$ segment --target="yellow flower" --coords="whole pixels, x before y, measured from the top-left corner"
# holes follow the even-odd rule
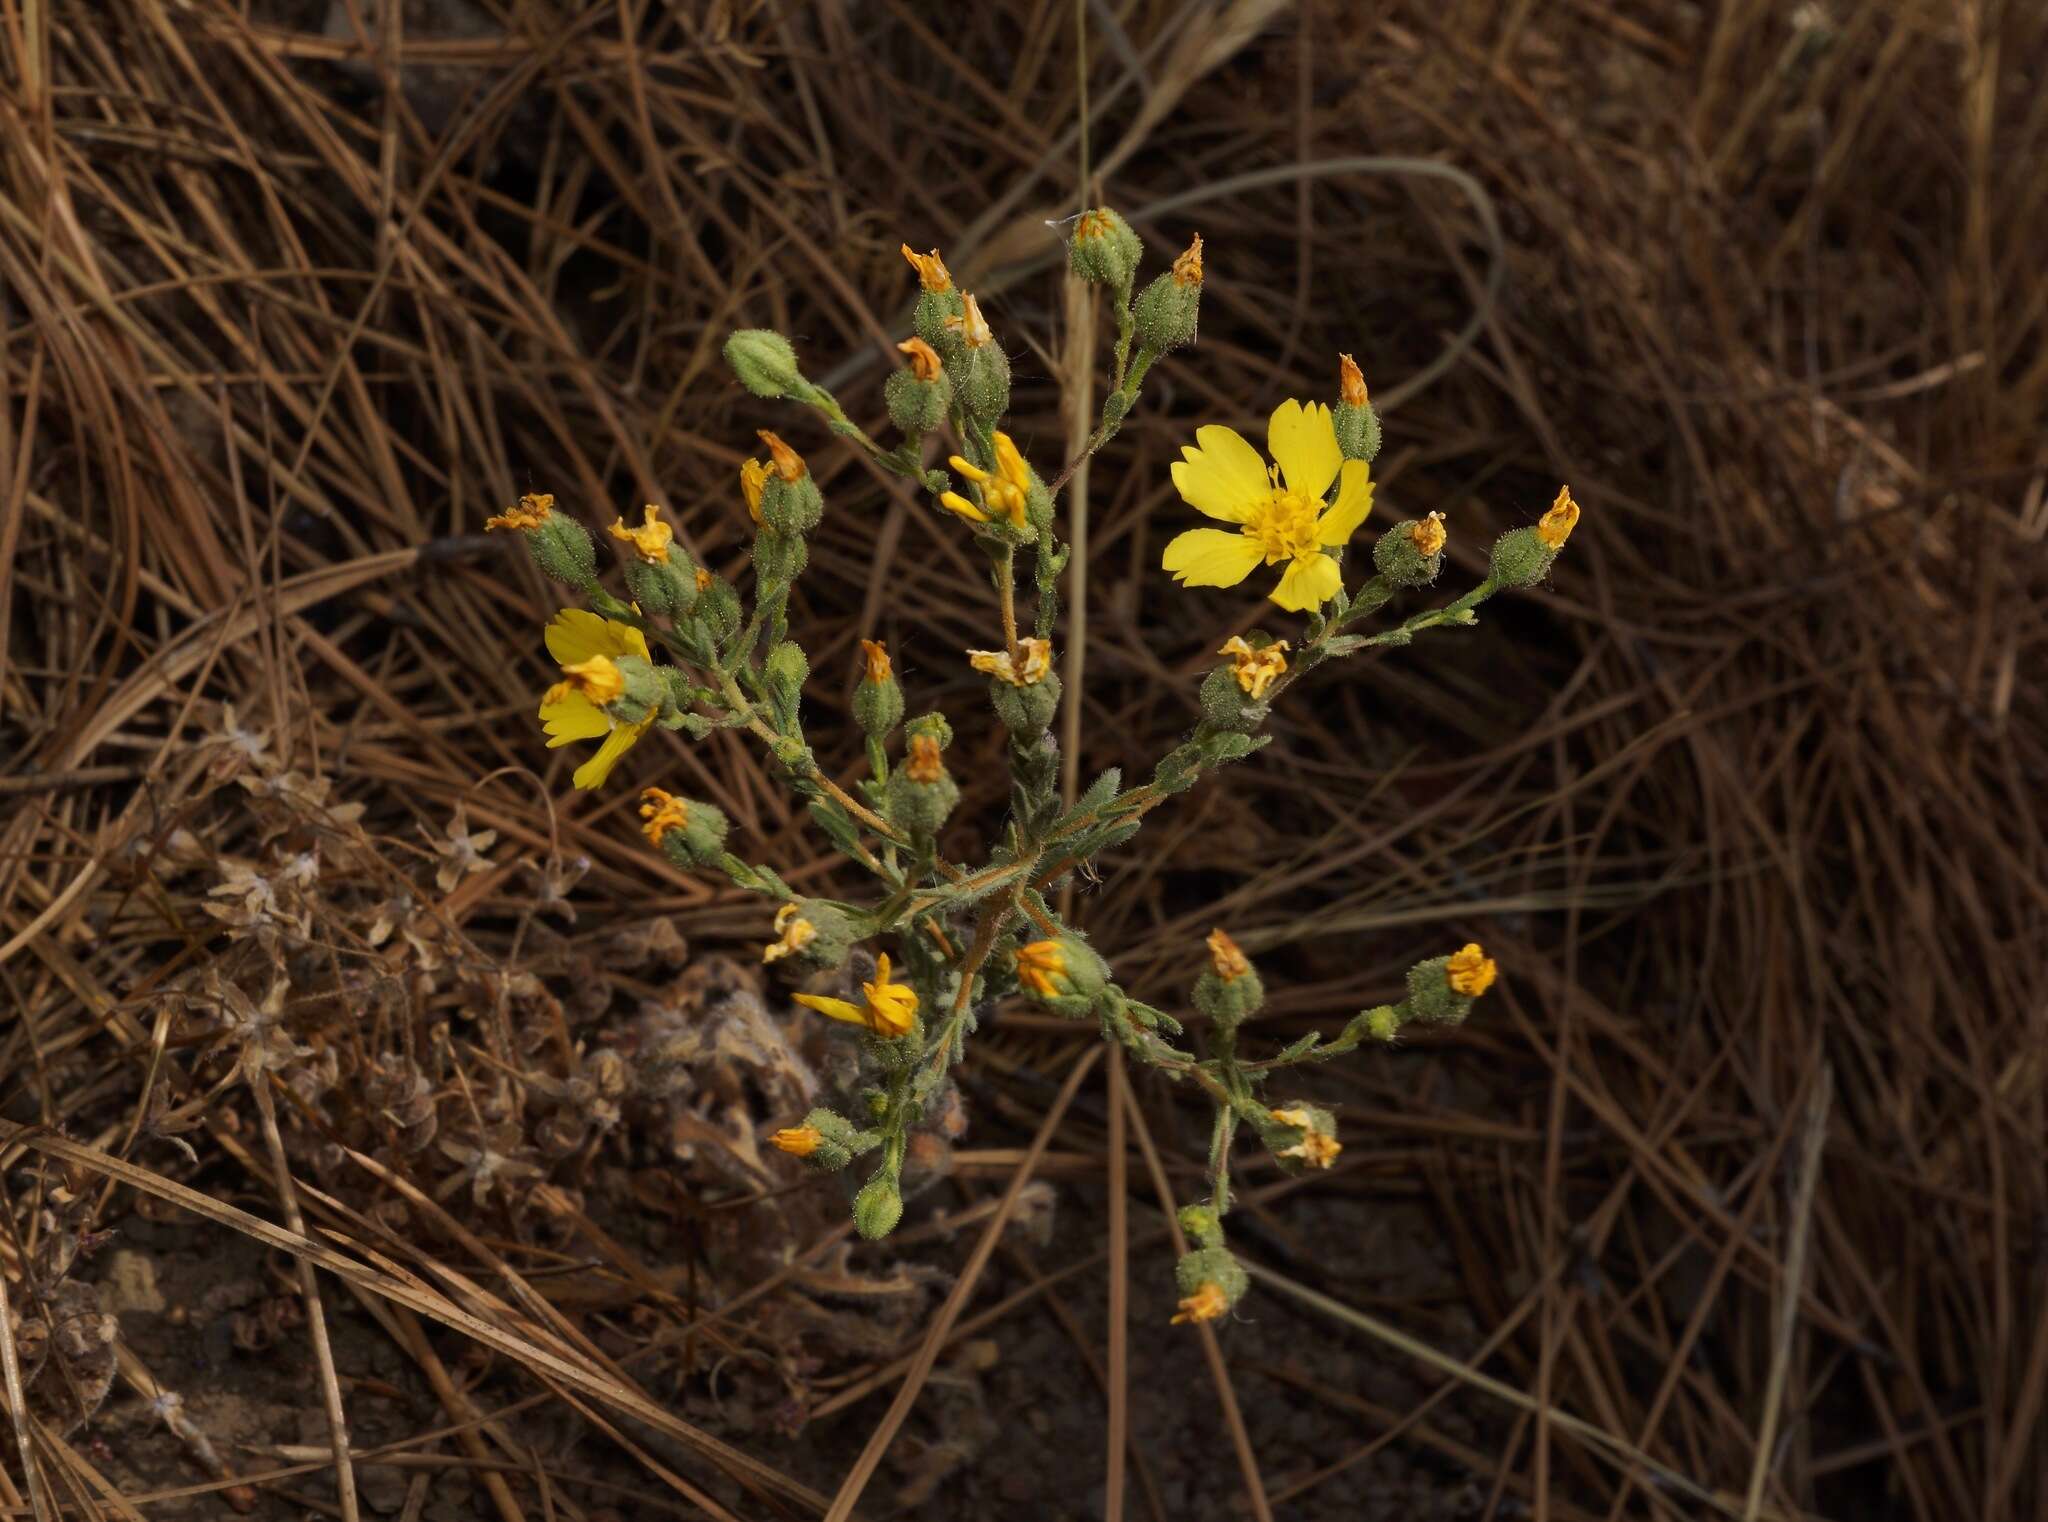
[[[1360,369],[1351,354],[1340,354],[1340,399],[1346,406],[1363,407],[1368,403],[1368,391]]]
[[[538,714],[552,749],[580,740],[603,738],[599,750],[572,775],[575,788],[588,790],[601,786],[618,760],[653,725],[655,714],[630,725],[613,720],[603,707],[624,686],[615,659],[627,655],[649,659],[645,637],[635,628],[584,610],[566,608],[551,621],[545,633],[546,648],[564,671],[564,680],[552,687],[543,699]]]
[[[1268,1112],[1275,1122],[1300,1129],[1304,1135],[1298,1144],[1275,1153],[1280,1157],[1300,1158],[1310,1166],[1320,1169],[1330,1168],[1343,1149],[1335,1137],[1317,1127],[1314,1115],[1307,1108],[1273,1109]]]
[[[767,479],[767,467],[761,460],[750,458],[742,463],[739,473],[741,491],[751,518],[757,525],[760,521],[760,506]],[[704,574],[700,569],[699,576]]]
[[[776,474],[786,482],[794,482],[802,478],[807,468],[801,457],[776,434],[768,430],[758,430],[758,436],[770,452],[772,467]]]
[[[950,456],[948,463],[963,476],[980,486],[982,498],[989,509],[1006,515],[1013,526],[1022,529],[1028,525],[1027,507],[1031,476],[1029,467],[1009,436],[999,431],[993,434],[997,470],[991,474],[958,455]],[[988,521],[988,514],[957,493],[948,492],[941,495],[941,503],[951,510],[974,521]]]
[[[1250,963],[1233,939],[1222,928],[1215,928],[1206,939],[1215,973],[1225,983],[1236,981],[1251,971]]]
[[[1062,982],[1066,977],[1067,966],[1060,942],[1054,938],[1027,944],[1018,948],[1014,957],[1020,983],[1037,996],[1046,999],[1060,998],[1065,991]]]
[[[910,737],[910,752],[905,764],[905,773],[911,781],[921,783],[937,783],[945,777],[945,770],[940,746],[935,738],[926,734],[915,734]]]
[[[865,681],[878,684],[889,680],[892,670],[889,654],[883,641],[865,640],[860,641],[865,663]]]
[[[912,373],[917,380],[927,382],[937,381],[941,372],[941,362],[937,353],[921,338],[914,337],[897,345],[898,350],[910,357]]]
[[[787,903],[778,908],[774,921],[774,928],[780,939],[764,947],[762,959],[765,964],[800,952],[816,938],[816,928],[809,920],[800,916],[796,905]]]
[[[808,1124],[795,1128],[780,1129],[770,1138],[772,1145],[785,1152],[800,1158],[808,1157],[823,1143],[824,1137],[818,1129]]]
[[[877,957],[877,975],[875,980],[863,983],[865,1005],[855,1005],[850,1001],[818,995],[798,994],[794,996],[796,1002],[836,1020],[862,1025],[877,1035],[900,1038],[911,1030],[918,1007],[918,996],[910,986],[890,981],[891,968],[887,954]]]
[[[1202,237],[1196,233],[1189,248],[1176,258],[1171,268],[1171,274],[1175,283],[1181,286],[1202,285],[1204,276],[1202,257]]]
[[[993,331],[983,316],[976,298],[972,293],[963,293],[963,309],[961,313],[945,318],[945,326],[949,329],[957,330],[968,348],[978,348],[993,342]]]
[[[1494,960],[1485,956],[1479,943],[1469,943],[1460,950],[1449,957],[1444,969],[1447,980],[1455,992],[1471,997],[1483,995],[1496,981],[1497,966]]]
[[[657,787],[648,787],[642,791],[639,812],[645,822],[643,831],[650,843],[659,848],[664,834],[671,829],[686,829],[690,820],[687,802]]]
[[[1573,498],[1568,485],[1561,487],[1550,509],[1545,513],[1536,526],[1537,535],[1552,552],[1561,549],[1569,537],[1580,517],[1580,508]]]
[[[901,245],[901,252],[917,272],[921,286],[927,292],[942,293],[952,288],[952,281],[938,250],[934,249],[928,254],[922,255],[916,253],[906,244]]]
[[[967,651],[971,666],[976,670],[995,676],[1014,686],[1033,685],[1043,680],[1051,668],[1051,646],[1048,640],[1026,637],[1018,641],[1022,662],[1013,661],[1010,651]]]
[[[1439,554],[1448,540],[1441,511],[1432,511],[1426,518],[1413,522],[1409,531],[1416,552],[1425,558]]]
[[[1289,647],[1287,641],[1276,641],[1256,650],[1241,636],[1232,636],[1218,653],[1234,657],[1234,677],[1243,691],[1255,701],[1262,701],[1270,684],[1287,670],[1285,653]]]
[[[1214,1281],[1204,1281],[1198,1287],[1195,1293],[1178,1301],[1177,1311],[1169,1324],[1198,1323],[1221,1318],[1229,1310],[1229,1301],[1223,1288]]]
[[[1276,408],[1269,421],[1268,448],[1277,464],[1271,468],[1245,439],[1229,427],[1209,425],[1197,430],[1198,446],[1183,446],[1184,459],[1172,466],[1172,479],[1182,498],[1206,516],[1238,526],[1236,530],[1196,529],[1179,534],[1165,549],[1162,565],[1184,586],[1235,586],[1260,564],[1290,563],[1270,598],[1293,612],[1317,608],[1341,590],[1341,569],[1327,550],[1347,543],[1371,510],[1372,487],[1366,462],[1342,458],[1329,407],[1289,399]],[[1336,484],[1335,499],[1325,506],[1325,495]]]
[[[486,523],[486,532],[502,528],[518,530],[538,528],[551,514],[554,499],[551,494],[527,494],[522,496],[518,504],[508,509],[502,514],[490,517]]]
[[[669,546],[674,537],[673,527],[660,520],[660,508],[648,503],[644,508],[644,527],[628,529],[622,517],[608,531],[616,539],[631,544],[639,558],[650,564],[666,564],[669,559]]]

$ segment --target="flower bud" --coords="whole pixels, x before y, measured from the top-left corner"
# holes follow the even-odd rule
[[[1356,1039],[1369,1039],[1384,1043],[1392,1043],[1398,1036],[1401,1022],[1398,1010],[1392,1005],[1381,1005],[1362,1012],[1351,1021],[1345,1034],[1348,1038],[1356,1031]]]
[[[853,1218],[859,1235],[868,1240],[876,1240],[889,1234],[901,1220],[903,1205],[897,1180],[882,1170],[878,1170],[856,1195],[853,1206]]]
[[[908,722],[907,735],[913,739],[923,736],[932,739],[940,749],[948,748],[953,742],[954,734],[949,721],[942,712],[933,711],[916,717]]]
[[[957,340],[957,353],[942,348],[948,372],[957,377],[956,394],[968,415],[985,426],[992,426],[1008,410],[1011,384],[1010,365],[1006,354],[996,340],[973,295],[964,295],[961,315],[948,319],[947,333]]]
[[[1142,242],[1123,217],[1110,208],[1097,208],[1080,214],[1068,246],[1070,270],[1084,280],[1109,287],[1121,303],[1127,299],[1143,249]]]
[[[1057,711],[1063,687],[1056,672],[1047,671],[1039,681],[1018,686],[999,677],[990,680],[990,692],[992,703],[999,720],[1014,739],[1027,740],[1045,733]]]
[[[727,363],[744,386],[758,397],[774,399],[808,391],[790,342],[780,333],[766,329],[737,330],[726,341],[724,352]]]
[[[891,772],[885,789],[889,816],[894,823],[915,835],[928,836],[938,832],[959,801],[959,788],[945,768],[939,743],[929,734],[913,732],[909,737],[909,753],[903,764]]]
[[[1285,1171],[1297,1174],[1312,1170],[1325,1170],[1332,1167],[1343,1146],[1336,1139],[1335,1117],[1326,1109],[1299,1101],[1269,1110],[1266,1123],[1259,1126],[1260,1133],[1269,1150]]]
[[[914,439],[939,426],[946,418],[951,404],[952,388],[951,381],[941,366],[938,354],[922,338],[913,338],[897,346],[911,357],[911,367],[893,372],[885,384],[885,400],[892,423],[904,434]]]
[[[865,662],[863,675],[853,694],[852,707],[856,721],[870,739],[884,739],[901,721],[905,705],[902,690],[894,675],[886,648],[880,641],[862,640],[861,644]]]
[[[519,530],[537,567],[550,578],[586,590],[596,581],[596,559],[593,541],[587,530],[571,516],[554,510],[552,494],[528,494],[514,507],[487,521],[486,529],[510,528]]]
[[[913,327],[917,336],[937,351],[949,368],[954,365],[963,348],[959,334],[947,324],[962,315],[964,304],[962,294],[954,284],[937,250],[920,256],[905,243],[900,250],[918,274],[920,293],[913,310]]]
[[[722,812],[708,803],[683,800],[655,786],[643,790],[639,812],[644,821],[642,833],[676,865],[687,868],[705,865],[715,861],[722,852],[730,824]]]
[[[1191,999],[1198,1010],[1221,1028],[1229,1030],[1263,1006],[1264,994],[1262,980],[1242,951],[1225,931],[1219,928],[1212,931],[1206,942],[1210,956],[1210,967],[1196,980]]]
[[[1372,461],[1381,447],[1381,424],[1376,410],[1371,406],[1363,377],[1351,355],[1344,354],[1340,356],[1340,399],[1333,412],[1333,422],[1340,449],[1345,458]]]
[[[1540,583],[1548,572],[1555,556],[1542,542],[1534,528],[1524,527],[1508,531],[1497,539],[1491,550],[1489,573],[1492,580],[1502,587],[1525,587]]]
[[[1170,271],[1155,278],[1139,295],[1133,309],[1136,337],[1143,348],[1157,354],[1188,344],[1195,339],[1203,277],[1200,236],[1196,235],[1190,248],[1176,260]]]
[[[622,655],[612,660],[620,682],[618,692],[602,705],[609,716],[620,723],[637,724],[662,707],[668,695],[667,682],[650,662],[638,656]]]
[[[1204,1322],[1221,1318],[1235,1306],[1249,1288],[1249,1276],[1227,1250],[1220,1246],[1198,1248],[1183,1255],[1176,1265],[1176,1280],[1181,1299],[1171,1323]]]
[[[824,501],[815,481],[801,457],[773,432],[762,429],[759,435],[770,451],[771,462],[760,500],[760,518],[763,528],[785,535],[803,535],[814,529],[822,517]]]
[[[806,540],[799,535],[776,532],[765,526],[756,537],[752,551],[758,581],[764,586],[782,586],[794,581],[807,565],[808,553]]]
[[[789,960],[792,966],[808,971],[831,970],[843,963],[861,928],[846,911],[823,899],[801,899],[778,907],[773,924],[778,938],[763,947],[763,963]]]
[[[726,639],[740,627],[741,608],[737,592],[725,579],[700,568],[696,578],[698,597],[696,611],[713,640]]]
[[[1374,546],[1373,557],[1376,571],[1397,586],[1410,587],[1424,585],[1433,581],[1441,570],[1443,547],[1447,539],[1440,513],[1432,512],[1426,519],[1399,522],[1384,532]]]
[[[1177,1214],[1181,1230],[1201,1248],[1221,1247],[1223,1240],[1223,1230],[1220,1217],[1212,1204],[1191,1204],[1181,1207]]]
[[[776,1148],[800,1159],[810,1169],[817,1172],[835,1172],[843,1168],[858,1154],[872,1148],[877,1140],[874,1133],[861,1131],[829,1108],[813,1108],[798,1127],[779,1130],[769,1139]]]
[[[1459,1023],[1466,1017],[1474,1000],[1489,989],[1497,977],[1497,967],[1477,943],[1469,943],[1455,954],[1428,959],[1413,966],[1408,973],[1409,1006],[1416,1018],[1433,1023]]]
[[[780,713],[786,715],[792,728],[801,698],[802,688],[809,675],[809,662],[803,650],[792,641],[785,640],[778,643],[770,650],[763,664],[763,675],[772,702]]]
[[[635,558],[625,564],[625,580],[633,600],[647,613],[683,618],[691,613],[697,598],[695,568],[681,551],[672,549],[663,561],[652,563]]]
[[[1092,1013],[1109,980],[1109,969],[1092,949],[1074,936],[1061,936],[1021,945],[1015,951],[1015,968],[1019,986],[1030,998],[1057,1014],[1077,1019]]]

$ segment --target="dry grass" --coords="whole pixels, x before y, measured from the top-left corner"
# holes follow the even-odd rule
[[[1162,1515],[1191,1450],[1148,1441],[1166,1404],[1201,1431],[1195,1495],[1236,1483],[1257,1515],[1352,1515],[1387,1452],[1427,1454],[1446,1500],[1490,1515],[2036,1518],[2048,1504],[2043,1052],[2048,1049],[2048,901],[2043,246],[2048,18],[1994,0],[1805,6],[1089,2],[1087,69],[1076,70],[1074,5],[581,6],[454,30],[442,3],[257,4],[0,0],[0,755],[0,1066],[14,1455],[0,1469],[0,1506],[147,1516],[75,1421],[91,1394],[14,1358],[22,1327],[70,1336],[53,1303],[80,1237],[159,1197],[203,1240],[258,1239],[332,1275],[294,1349],[357,1302],[434,1395],[398,1458],[474,1468],[497,1515],[847,1515],[915,1404],[951,1412],[894,1477],[908,1495],[1010,1515],[979,1489],[970,1351],[1048,1307],[1100,1385],[1117,1514]],[[1225,1408],[1144,1378],[1155,1321],[1114,1339],[1084,1281],[1145,1307],[1167,1251],[1147,1200],[1195,1162],[1173,1092],[1082,1081],[1091,1046],[1045,1021],[1003,1020],[964,1081],[977,1144],[936,1159],[939,1193],[980,1246],[846,1258],[838,1205],[757,1154],[819,1050],[744,966],[762,913],[650,857],[616,788],[578,797],[530,726],[547,589],[477,526],[522,489],[552,490],[593,517],[658,499],[698,556],[737,569],[747,530],[732,471],[764,415],[716,361],[732,325],[783,326],[870,423],[910,288],[896,244],[941,245],[1014,356],[1022,437],[1042,464],[1065,453],[1079,321],[1052,269],[1083,159],[1158,249],[1205,232],[1210,274],[1201,339],[1087,476],[1084,773],[1142,762],[1193,718],[1194,675],[1256,603],[1173,592],[1153,568],[1178,513],[1163,467],[1196,420],[1256,421],[1281,395],[1330,391],[1336,349],[1356,351],[1389,411],[1381,500],[1450,517],[1458,576],[1568,478],[1588,513],[1555,582],[1460,636],[1321,681],[1259,759],[1170,808],[1079,908],[1133,990],[1170,1005],[1202,932],[1221,921],[1268,964],[1275,1036],[1321,1026],[1387,994],[1418,947],[1482,937],[1507,977],[1469,1028],[1331,1078],[1351,1149],[1313,1190],[1253,1178],[1251,1257],[1324,1310],[1313,1335],[1388,1360],[1376,1327],[1412,1339],[1405,1410],[1294,1358],[1280,1287],[1206,1350]],[[858,637],[888,636],[916,705],[979,702],[956,652],[988,641],[980,571],[959,535],[847,451],[797,431],[832,504],[799,597],[820,716],[844,709]],[[831,869],[739,739],[643,744],[629,770],[713,799],[799,884]],[[1132,1276],[1014,1250],[1034,1156]],[[323,1427],[316,1462],[243,1451],[192,1462],[246,1505],[350,1505],[300,1477],[335,1465]],[[1436,1283],[1411,1295],[1332,1225],[1419,1211],[1443,1244]],[[284,966],[281,1073],[228,1084],[229,989],[258,1002]],[[321,875],[267,927],[213,887],[309,850]],[[521,1421],[570,1406],[631,1469],[551,1468]],[[670,1053],[669,1084],[604,1094],[604,1052]],[[470,1341],[523,1370],[488,1387],[444,1366]],[[838,1432],[807,1448],[768,1432],[778,1400]],[[1129,1216],[1066,1186],[1130,1171]],[[497,839],[452,877],[456,811]],[[704,1392],[724,1378],[763,1414],[749,1432]],[[1401,168],[1404,156],[1462,169],[1488,199]],[[171,1380],[126,1352],[119,1375],[146,1398]],[[367,1400],[343,1345],[328,1390]],[[1350,1435],[1310,1455],[1285,1446],[1309,1427]],[[713,1012],[723,1047],[680,1053]],[[667,916],[692,948],[646,942]],[[485,1153],[520,1165],[478,1188]]]

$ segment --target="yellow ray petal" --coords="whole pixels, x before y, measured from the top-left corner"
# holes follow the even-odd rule
[[[1320,403],[1305,405],[1291,398],[1276,408],[1269,421],[1268,452],[1280,466],[1290,491],[1312,502],[1320,499],[1337,476],[1343,460],[1329,407]]]
[[[576,741],[605,736],[612,727],[612,722],[591,700],[580,693],[572,692],[559,700],[541,703],[538,715],[548,739],[548,748],[554,748]]]
[[[1259,543],[1243,534],[1214,529],[1195,529],[1181,533],[1167,545],[1162,558],[1162,566],[1185,586],[1230,586],[1241,582],[1264,557]]]
[[[1341,586],[1341,571],[1336,561],[1328,555],[1319,552],[1310,556],[1293,560],[1270,597],[1277,605],[1292,611],[1307,611],[1320,606],[1334,596]]]
[[[1245,522],[1254,506],[1271,494],[1263,461],[1255,449],[1234,430],[1220,425],[1207,425],[1197,430],[1197,446],[1183,446],[1184,460],[1171,466],[1172,479],[1184,500],[1206,515],[1227,522]]]
[[[865,1027],[869,1023],[864,1007],[843,999],[801,993],[793,995],[795,1002],[833,1019]]]
[[[635,725],[621,725],[613,729],[595,754],[574,772],[572,780],[575,787],[582,790],[592,790],[602,785],[621,756],[640,739],[652,722],[652,718]]]
[[[1367,463],[1361,460],[1346,460],[1342,466],[1336,499],[1318,520],[1318,542],[1326,547],[1347,543],[1370,512],[1373,492]]]
[[[629,654],[648,660],[649,650],[644,635],[632,626],[607,619],[583,609],[562,609],[548,625],[544,636],[548,651],[558,664],[565,666],[588,660],[597,655],[612,657]]]

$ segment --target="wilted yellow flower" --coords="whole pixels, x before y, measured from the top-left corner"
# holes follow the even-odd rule
[[[916,271],[922,288],[927,292],[942,293],[952,288],[952,280],[938,250],[934,249],[927,254],[921,255],[912,250],[907,243],[901,246],[901,252]]]
[[[614,720],[604,708],[624,687],[615,659],[630,655],[646,661],[650,656],[645,638],[637,629],[584,610],[566,608],[551,621],[544,636],[548,650],[563,670],[564,679],[551,687],[541,703],[538,715],[552,749],[579,740],[603,738],[598,751],[573,773],[574,786],[588,790],[601,785],[621,756],[653,725],[655,714],[631,725]]]
[[[657,787],[648,787],[642,791],[639,812],[644,821],[643,831],[650,843],[659,848],[664,834],[672,829],[686,829],[690,820],[687,802]]]
[[[1020,529],[1028,525],[1027,507],[1031,477],[1029,466],[1008,435],[999,431],[992,434],[997,467],[994,473],[982,469],[959,455],[950,456],[948,462],[953,469],[980,486],[984,501],[992,511],[1006,515],[1013,526]],[[988,515],[957,493],[948,492],[941,495],[941,502],[951,510],[975,521],[988,521]]]
[[[1342,1152],[1342,1145],[1331,1135],[1318,1128],[1314,1115],[1307,1108],[1273,1109],[1269,1111],[1271,1118],[1278,1123],[1300,1129],[1303,1134],[1302,1140],[1293,1146],[1279,1151],[1276,1156],[1298,1158],[1318,1169],[1328,1169]]]
[[[486,532],[502,528],[518,530],[537,528],[551,515],[554,499],[551,494],[525,494],[518,503],[501,514],[487,518]]]
[[[816,939],[817,931],[811,921],[801,916],[795,903],[786,903],[778,908],[774,921],[774,928],[778,935],[778,940],[764,947],[762,959],[765,964],[800,952]]]
[[[1210,424],[1197,430],[1198,446],[1183,446],[1183,460],[1172,465],[1172,478],[1183,499],[1205,515],[1237,526],[1236,531],[1197,528],[1180,534],[1166,546],[1162,564],[1182,585],[1235,586],[1260,564],[1290,563],[1270,598],[1284,608],[1300,612],[1321,606],[1342,588],[1341,570],[1328,550],[1347,543],[1370,511],[1373,488],[1365,461],[1343,459],[1328,406],[1289,399],[1276,408],[1269,421],[1268,448],[1277,464],[1271,467],[1243,437],[1228,427]],[[1325,498],[1334,482],[1338,490],[1326,507]]]
[[[880,683],[888,680],[892,673],[890,657],[883,641],[865,640],[860,641],[865,663],[865,680],[871,683]]]
[[[644,525],[638,528],[629,528],[621,517],[608,531],[616,539],[631,544],[638,557],[649,564],[666,564],[669,559],[669,546],[674,537],[673,528],[660,519],[660,508],[654,504],[644,506]]]
[[[1549,549],[1556,551],[1565,544],[1580,517],[1580,508],[1571,495],[1569,485],[1561,486],[1553,503],[1536,525],[1537,535]]]
[[[1447,541],[1447,532],[1441,512],[1432,511],[1424,519],[1415,521],[1410,528],[1410,534],[1416,552],[1426,558],[1440,553]]]
[[[1206,939],[1214,971],[1222,981],[1229,983],[1247,975],[1252,969],[1248,959],[1230,936],[1220,927],[1213,930]]]
[[[939,379],[942,366],[938,354],[921,338],[913,337],[897,345],[898,350],[909,357],[913,375],[920,381],[930,382]]]
[[[1444,968],[1446,978],[1454,992],[1471,997],[1483,995],[1495,982],[1497,975],[1497,965],[1493,959],[1486,957],[1479,943],[1469,943],[1460,950],[1449,957]]]
[[[1020,983],[1033,994],[1045,999],[1059,998],[1064,994],[1067,969],[1063,948],[1057,939],[1048,939],[1021,945],[1015,953],[1015,964]]]
[[[750,457],[740,465],[739,477],[742,494],[751,519],[758,525],[760,521],[760,506],[767,479],[767,468],[764,462]]]
[[[1225,1315],[1229,1309],[1229,1300],[1222,1286],[1214,1281],[1204,1281],[1198,1287],[1195,1293],[1179,1300],[1177,1313],[1171,1319],[1171,1324],[1212,1321]]]
[[[879,1036],[900,1037],[912,1029],[918,1006],[918,995],[909,985],[891,982],[889,957],[883,954],[877,957],[877,974],[875,980],[863,983],[864,1006],[846,1000],[809,994],[794,995],[796,1002],[836,1020],[862,1025]]]
[[[940,746],[935,738],[926,734],[915,734],[910,737],[908,758],[905,763],[905,772],[911,781],[922,783],[936,783],[943,779],[945,772]]]
[[[818,1129],[808,1124],[799,1127],[779,1129],[770,1139],[773,1146],[798,1158],[808,1157],[823,1143],[824,1137]]]
[[[794,482],[802,478],[807,468],[802,458],[776,434],[769,430],[758,430],[758,436],[770,452],[771,467],[780,478],[787,482]]]
[[[701,595],[711,587],[716,578],[707,568],[701,566],[696,569],[694,578],[696,591]]]
[[[1195,233],[1190,247],[1176,258],[1171,268],[1172,277],[1175,283],[1182,286],[1199,285],[1203,283],[1204,275],[1202,259],[1202,237]]]
[[[1017,649],[1022,660],[1014,660],[1010,651],[967,651],[971,666],[976,670],[997,677],[1014,686],[1033,685],[1043,680],[1051,668],[1051,645],[1049,640],[1026,637],[1019,640]]]
[[[961,313],[945,318],[945,327],[959,332],[966,346],[971,349],[981,347],[993,342],[992,329],[983,316],[976,297],[971,293],[963,293],[963,309]]]
[[[1363,407],[1368,403],[1368,391],[1360,369],[1351,354],[1340,354],[1340,399],[1346,406]]]
[[[1276,641],[1255,650],[1242,636],[1232,636],[1218,652],[1233,657],[1235,678],[1243,691],[1255,701],[1262,701],[1271,683],[1287,670],[1285,653],[1289,647],[1287,641]]]

